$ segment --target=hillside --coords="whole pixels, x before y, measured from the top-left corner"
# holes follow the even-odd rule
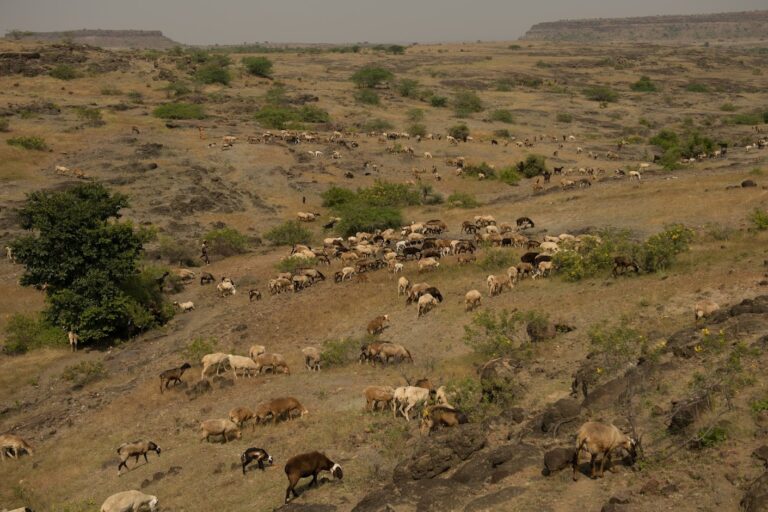
[[[145,30],[102,30],[82,29],[80,30],[43,32],[20,31],[14,31],[6,35],[6,38],[21,41],[59,42],[66,41],[78,44],[83,44],[97,47],[117,49],[121,48],[165,50],[181,44],[168,38],[161,31]]]
[[[265,54],[274,63],[271,79],[250,75],[239,55],[194,49],[154,52],[106,50],[83,45],[0,40],[0,249],[24,233],[17,211],[31,193],[97,183],[128,198],[120,217],[148,236],[139,263],[168,303],[192,301],[195,309],[178,313],[166,324],[124,339],[70,349],[63,333],[11,354],[21,320],[37,320],[49,290],[20,286],[24,265],[1,258],[0,262],[0,432],[21,436],[34,447],[34,455],[1,460],[0,510],[27,506],[36,512],[96,512],[109,495],[134,488],[157,497],[162,511],[444,512],[461,511],[625,512],[766,510],[768,491],[768,297],[768,92],[764,86],[768,54],[737,45],[700,47],[534,41],[524,46],[497,43],[417,45],[398,55],[382,52],[293,51]],[[342,242],[365,263],[390,254],[403,226],[439,218],[447,227],[432,243],[466,240],[477,243],[474,262],[444,253],[431,273],[401,254],[402,275],[380,268],[337,283],[333,274],[354,263],[325,239],[357,233],[324,226],[333,216],[388,211],[398,214],[389,244],[373,236],[370,245]],[[365,411],[366,386],[402,386],[424,377],[447,388],[451,403],[467,413],[468,423],[420,435],[421,409],[408,421],[385,411]],[[571,467],[543,474],[545,454],[555,448],[574,448],[577,428],[587,420],[611,423],[642,441],[637,461],[618,453],[602,478],[591,479],[585,453],[573,482]],[[300,273],[306,263],[286,264],[292,245],[276,245],[267,234],[302,212],[318,212],[320,219],[304,223],[312,249],[327,251],[330,264],[311,264],[326,277],[305,288],[272,294],[269,284],[282,269]],[[205,419],[226,418],[232,408],[293,396],[310,412],[301,418],[244,426],[241,439],[200,441],[199,426]],[[255,343],[284,356],[291,374],[202,375],[201,355],[213,352],[246,355]],[[316,488],[301,480],[298,497],[285,507],[287,459],[317,449],[344,467],[342,481],[322,472]],[[389,314],[390,325],[378,338],[404,345],[414,361],[371,365],[358,362],[370,319]],[[423,315],[396,290],[399,277],[436,286],[445,299]],[[508,283],[507,272],[529,252],[557,252],[553,272]],[[123,442],[150,439],[163,449],[119,472],[117,449]],[[227,228],[241,234],[239,250],[212,249],[210,265],[199,259],[201,240]],[[349,78],[368,65],[383,66],[395,75],[383,86],[361,90]],[[240,456],[249,447],[266,449],[275,465],[242,471]],[[340,214],[323,195],[333,186],[349,189],[336,198],[368,196]],[[505,238],[486,227],[479,240],[463,227],[481,215],[493,215]],[[190,362],[181,384],[161,393],[159,374]],[[552,176],[516,173],[517,164],[538,155]],[[614,258],[631,252],[639,272],[612,275]],[[301,348],[323,349],[321,371],[308,371]],[[721,309],[705,319],[694,319],[695,302],[713,300]],[[196,279],[162,281],[163,271],[179,271],[180,260]],[[237,284],[237,295],[221,296],[215,285],[226,275]],[[497,374],[477,371],[496,354],[505,358]],[[466,311],[465,294],[474,289],[483,295],[477,310]],[[507,282],[499,294],[489,296],[488,274]],[[465,142],[445,135],[462,122],[470,134]],[[214,70],[230,83],[205,83]],[[38,330],[30,328],[19,337],[38,341]],[[204,271],[214,275],[214,285],[200,282]],[[261,300],[249,300],[250,289],[261,291]],[[536,226],[517,226],[524,215]]]
[[[606,19],[565,20],[539,23],[530,28],[521,39],[528,40],[575,41],[635,41],[658,42],[684,41],[713,42],[723,40],[742,40],[765,41],[768,36],[768,11],[754,11],[700,15],[660,16]]]

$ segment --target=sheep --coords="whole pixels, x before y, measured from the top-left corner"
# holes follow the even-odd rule
[[[507,273],[508,281],[512,287],[517,281],[518,279],[518,271],[517,267],[513,266],[512,266],[507,269]]]
[[[424,158],[427,159],[431,159],[433,158],[431,153],[429,152],[424,152]]]
[[[74,331],[70,330],[69,330],[67,334],[69,343],[71,348],[72,353],[77,351],[77,346],[79,341],[79,337]]]
[[[223,280],[227,278],[223,278],[222,282],[218,283],[216,288],[222,298],[227,295],[236,295],[236,289],[234,283],[229,280]]]
[[[300,418],[310,413],[298,400],[292,397],[282,397],[259,404],[255,413],[256,421],[260,423],[266,421],[267,417],[271,416],[275,425],[281,419],[291,420],[295,413],[298,413]]]
[[[417,318],[422,316],[429,312],[433,307],[437,306],[437,299],[430,294],[427,293],[418,298],[418,311]]]
[[[537,271],[532,275],[532,279],[538,276],[545,277],[552,273],[553,267],[553,261],[540,261],[537,266]]]
[[[447,427],[453,427],[460,424],[468,423],[468,418],[464,413],[451,407],[443,406],[434,406],[425,409],[422,415],[420,427],[420,433],[427,436],[431,432],[442,426]]]
[[[107,498],[103,503],[99,512],[138,512],[147,508],[150,512],[154,512],[158,503],[158,499],[156,496],[145,494],[137,490],[129,490],[114,494]]]
[[[700,319],[705,318],[710,316],[720,309],[718,304],[710,300],[705,300],[697,302],[694,306],[695,320],[697,321]]]
[[[354,267],[343,267],[341,271],[341,280],[351,280],[354,275],[356,275],[356,272]]]
[[[628,173],[629,181],[631,181],[634,179],[638,180],[636,181],[641,181],[641,173],[637,171],[633,170]]]
[[[10,434],[0,435],[0,459],[5,459],[6,453],[15,459],[17,459],[21,452],[25,452],[32,457],[34,453],[33,447],[24,439],[18,435]]]
[[[640,269],[639,265],[631,258],[627,256],[621,255],[614,257],[614,263],[612,271],[613,276],[616,277],[621,273],[622,274],[632,271],[639,273]]]
[[[255,413],[250,409],[246,407],[235,407],[229,411],[228,416],[229,420],[233,423],[239,428],[242,428],[246,421],[250,420],[255,418]],[[252,425],[252,428],[255,428],[255,421]]]
[[[559,251],[559,247],[557,242],[546,241],[539,244],[539,247],[542,251],[553,254],[557,253]]]
[[[249,350],[249,356],[250,358],[255,360],[256,357],[266,352],[266,350],[265,346],[261,345],[252,345]]]
[[[398,296],[402,295],[407,294],[411,287],[411,283],[410,282],[406,277],[402,276],[398,279]]]
[[[473,289],[465,294],[465,311],[469,312],[473,310],[481,305],[481,301],[482,295],[478,290]]]
[[[385,342],[380,345],[377,355],[383,364],[387,364],[391,358],[395,361],[402,361],[406,360],[413,364],[413,359],[410,351],[400,344]]]
[[[237,425],[232,421],[228,419],[214,419],[210,420],[206,420],[200,424],[200,431],[201,433],[200,442],[204,441],[208,441],[211,436],[223,436],[223,443],[227,443],[229,435],[234,433],[235,439],[240,439],[242,434]]]
[[[368,386],[363,390],[363,394],[366,400],[365,410],[370,411],[376,411],[381,403],[383,408],[390,406],[394,396],[394,388],[387,386]]]
[[[215,280],[214,276],[211,273],[207,272],[203,272],[201,273],[200,282],[201,286],[207,284],[214,282]]]
[[[244,356],[234,355],[229,355],[229,363],[235,379],[237,379],[238,370],[242,371],[243,375],[251,377],[251,370],[258,373],[259,368],[256,362],[252,358]]]
[[[257,370],[260,373],[268,367],[272,369],[273,373],[276,373],[279,368],[283,373],[290,374],[289,368],[285,360],[282,355],[274,353],[265,353],[257,356],[254,360],[256,364]]]
[[[486,279],[486,283],[488,288],[489,297],[490,295],[492,297],[501,293],[503,287],[501,281],[494,275],[488,275]]]
[[[617,427],[596,422],[586,422],[580,428],[577,433],[576,454],[573,460],[573,480],[577,480],[578,461],[581,450],[590,453],[591,478],[595,478],[595,463],[598,454],[602,454],[600,469],[600,477],[603,477],[606,459],[610,465],[613,450],[623,449],[628,452],[633,463],[637,457],[637,440],[622,433]]]
[[[532,275],[534,268],[532,264],[527,262],[523,262],[517,265],[517,269],[519,278],[521,279],[527,275]]]
[[[312,480],[308,487],[317,484],[317,476],[320,471],[330,471],[335,478],[339,479],[343,479],[343,472],[341,466],[328,458],[325,454],[316,451],[314,452],[306,453],[295,456],[288,460],[285,466],[285,472],[289,481],[285,497],[285,503],[289,502],[291,493],[295,497],[299,496],[295,489],[298,482],[301,478],[312,476]]]
[[[118,466],[118,477],[123,466],[127,469],[127,461],[131,456],[135,457],[135,463],[137,463],[140,456],[144,456],[146,464],[148,461],[147,454],[149,451],[153,451],[159,456],[161,452],[160,447],[155,443],[151,441],[145,441],[139,440],[123,444],[116,450],[121,460]]]
[[[266,450],[260,448],[250,447],[241,455],[242,471],[245,476],[246,468],[251,462],[256,461],[260,470],[265,471],[264,462],[265,461],[270,465],[274,463],[272,456],[267,453]]]
[[[370,321],[367,327],[367,331],[369,335],[376,335],[381,334],[388,325],[389,321],[389,315],[380,315]]]
[[[184,268],[178,268],[180,269],[175,269],[174,272],[182,281],[188,281],[194,279],[196,274],[192,271]]]
[[[430,390],[424,388],[413,386],[403,386],[395,389],[394,391],[392,404],[393,418],[397,418],[398,413],[402,414],[406,421],[410,421],[410,411],[414,408],[427,402],[430,396]]]
[[[172,382],[178,384],[182,382],[181,378],[183,374],[187,369],[191,368],[190,364],[185,362],[179,367],[174,368],[163,371],[159,376],[160,378],[160,388],[161,394],[165,391],[163,390],[168,388]]]
[[[445,386],[441,386],[436,389],[435,395],[435,400],[436,404],[445,406],[453,408],[453,407],[449,402],[447,395],[447,392]]]
[[[248,292],[249,298],[249,302],[253,302],[253,300],[260,301],[262,297],[262,295],[260,291],[256,289],[249,289]]]
[[[219,375],[219,371],[224,367],[225,369],[229,362],[229,355],[222,353],[212,353],[204,356],[201,360],[203,366],[201,374],[201,379],[205,378],[208,369],[212,367],[216,367],[216,375]]]
[[[184,302],[180,303],[174,300],[173,305],[179,308],[182,312],[186,312],[191,311],[195,309],[195,304],[191,301]]]
[[[320,350],[314,347],[307,347],[302,349],[301,350],[305,359],[305,367],[309,370],[320,371],[321,355]]]

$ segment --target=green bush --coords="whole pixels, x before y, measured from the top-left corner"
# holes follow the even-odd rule
[[[248,238],[237,230],[232,228],[223,228],[210,231],[203,238],[208,242],[210,251],[215,254],[221,255],[225,257],[244,253],[248,251]]]
[[[292,108],[272,105],[268,105],[261,108],[254,116],[256,120],[263,128],[284,129],[291,123],[297,122],[297,116],[295,112]]]
[[[762,398],[764,399],[757,400],[750,403],[750,408],[753,413],[759,413],[768,410],[768,398]]]
[[[9,124],[9,119],[7,118],[0,118],[0,132],[8,132],[10,131]]]
[[[218,63],[211,63],[202,65],[195,73],[195,78],[200,82],[206,84],[212,84],[217,83],[225,85],[229,84],[231,80],[231,75],[228,69],[227,69]]]
[[[720,106],[720,110],[724,112],[735,112],[737,109],[737,107],[731,103],[725,103]]]
[[[330,116],[327,111],[319,107],[312,105],[305,105],[298,109],[298,117],[300,121],[308,123],[326,123],[330,122]]]
[[[485,162],[478,164],[468,164],[464,166],[462,174],[465,176],[471,176],[476,177],[481,173],[487,178],[491,179],[496,177],[496,173],[495,169]]]
[[[181,266],[193,266],[199,261],[197,249],[191,242],[175,239],[169,236],[158,235],[158,248],[159,256],[171,263]]]
[[[532,178],[540,175],[547,170],[546,164],[546,160],[545,156],[532,154],[527,157],[525,161],[519,163],[516,169],[527,178]]]
[[[511,312],[505,309],[498,312],[490,310],[484,310],[475,314],[470,324],[465,326],[463,340],[474,352],[486,358],[506,357],[519,358],[524,355],[527,349],[522,333],[521,325],[524,321],[524,314],[519,312]]]
[[[573,116],[569,113],[558,113],[556,116],[556,121],[560,123],[571,123],[573,120]]]
[[[418,136],[425,137],[427,134],[427,128],[424,124],[416,123],[412,123],[408,128],[408,133],[412,136]]]
[[[48,147],[44,139],[36,136],[22,136],[18,137],[10,138],[6,141],[8,145],[20,147],[28,150],[45,151],[49,148]]]
[[[701,93],[705,93],[709,92],[709,88],[704,84],[698,83],[690,83],[685,86],[686,91],[690,92]]]
[[[153,112],[153,116],[164,119],[203,119],[206,117],[202,106],[201,105],[185,103],[169,103],[158,106]]]
[[[471,114],[483,111],[484,107],[482,101],[476,93],[468,90],[456,92],[453,101],[453,105],[456,115],[460,117],[465,117]]]
[[[186,95],[192,92],[192,90],[190,86],[184,82],[176,81],[170,83],[162,89],[166,90],[167,97],[172,98],[178,98]]]
[[[669,268],[673,263],[677,255],[688,251],[690,244],[693,240],[694,236],[694,231],[680,224],[674,224],[667,227],[662,231],[648,238],[640,248],[637,258],[638,262],[643,270],[647,272],[657,272]]]
[[[448,134],[452,136],[458,140],[466,141],[466,140],[470,135],[470,131],[468,126],[464,123],[460,123],[452,126],[448,129]]]
[[[494,130],[493,135],[496,137],[505,138],[509,138],[512,136],[511,131],[505,128],[504,129],[500,129]]]
[[[521,180],[521,176],[517,169],[513,167],[509,166],[501,169],[498,173],[498,179],[503,182],[509,185],[516,185]]]
[[[373,88],[381,84],[394,78],[394,74],[390,71],[384,68],[377,66],[370,65],[362,68],[353,74],[350,79],[360,88]]]
[[[246,69],[251,75],[263,77],[267,78],[271,78],[273,65],[272,61],[265,57],[244,57],[241,61]]]
[[[73,365],[67,366],[62,374],[63,379],[73,383],[74,387],[80,388],[90,383],[100,380],[106,376],[106,370],[104,366],[101,362],[94,362],[84,361]]]
[[[499,109],[492,112],[490,117],[491,121],[501,122],[510,124],[514,123],[514,118],[512,113],[508,110],[503,109]]]
[[[365,122],[363,126],[363,130],[367,132],[382,132],[390,130],[394,128],[393,124],[386,120],[381,119],[377,118],[373,118]]]
[[[218,341],[213,338],[207,338],[197,337],[187,344],[184,350],[185,357],[194,364],[200,361],[203,356],[216,352]]]
[[[750,215],[749,218],[755,229],[762,231],[768,229],[768,212],[757,208],[755,208]]]
[[[742,125],[757,125],[761,123],[763,119],[762,115],[757,112],[751,113],[743,113],[732,116],[728,119],[729,124]]]
[[[492,271],[503,269],[505,270],[519,262],[518,255],[506,249],[493,249],[493,248],[486,251],[483,257],[479,261],[479,265],[483,270]]]
[[[667,150],[674,147],[678,146],[680,143],[678,135],[674,132],[670,130],[663,130],[649,140],[650,144],[657,146],[664,150]]]
[[[63,80],[71,80],[79,77],[79,74],[74,67],[66,64],[60,64],[51,70],[49,73],[51,77]]]
[[[41,315],[30,315],[17,313],[10,317],[5,328],[5,340],[4,351],[9,354],[22,354],[34,349],[49,347],[64,346],[67,342],[66,332],[49,324]]]
[[[374,90],[370,89],[362,89],[355,92],[354,97],[357,102],[362,104],[369,105],[380,105],[380,97]]]
[[[419,108],[413,108],[408,110],[407,115],[408,120],[414,123],[417,123],[423,121],[425,115],[423,110]]]
[[[409,79],[402,79],[397,85],[396,89],[399,95],[403,97],[410,98],[414,98],[418,96],[419,84],[417,80]]]
[[[392,207],[412,206],[420,204],[420,196],[419,192],[409,185],[400,183],[394,183],[378,180],[376,180],[374,184],[370,187],[357,190],[357,198],[367,204],[375,206]]]
[[[356,201],[357,195],[353,190],[335,186],[332,186],[326,191],[321,194],[323,207],[333,208]]]
[[[281,272],[289,272],[293,274],[300,268],[304,268],[316,265],[314,257],[309,259],[299,256],[288,256],[290,257],[283,258],[276,264],[276,268]]]
[[[311,237],[311,232],[299,222],[294,220],[290,220],[271,229],[264,234],[264,238],[268,240],[275,245],[287,245],[304,244],[309,242]]]
[[[430,106],[438,108],[446,107],[448,103],[448,98],[444,96],[434,95],[429,98]]]
[[[622,369],[628,363],[637,359],[642,350],[645,339],[638,331],[624,325],[614,326],[609,326],[605,324],[599,324],[591,327],[588,332],[590,343],[595,354],[594,358],[602,365],[602,369],[609,373]]]
[[[143,94],[139,91],[129,91],[126,95],[128,99],[134,102],[135,103],[142,103],[143,101]]]
[[[338,208],[338,214],[342,219],[336,226],[337,231],[344,236],[351,236],[360,231],[364,231],[371,232],[379,229],[383,230],[391,228],[397,228],[403,225],[403,220],[400,212],[396,208],[375,206],[364,204],[355,205],[355,203]]]
[[[637,82],[633,83],[630,87],[632,91],[639,92],[657,92],[657,87],[648,76],[642,76]]]
[[[617,92],[606,86],[594,86],[584,90],[585,97],[590,100],[595,101],[610,103],[618,101],[619,97]]]
[[[465,208],[467,209],[479,207],[481,204],[474,196],[468,193],[455,192],[448,196],[446,201],[449,207],[454,207]]]
[[[372,231],[376,229],[396,228],[402,225],[402,217],[398,208],[408,206],[420,204],[422,196],[419,191],[407,185],[377,181],[374,185],[354,192],[337,187],[332,187],[322,194],[323,205],[330,208],[342,219],[336,226],[336,230],[347,237],[359,231]],[[429,200],[429,190],[424,198]]]
[[[330,367],[337,367],[346,365],[357,360],[360,353],[361,342],[352,338],[344,338],[337,340],[328,340],[323,343],[321,354],[321,362],[323,366]]]
[[[88,126],[93,127],[97,127],[102,126],[106,124],[102,116],[100,109],[96,108],[81,107],[77,107],[76,110],[78,118],[82,120]]]
[[[702,448],[712,448],[726,441],[728,437],[726,429],[722,427],[716,426],[708,429],[704,428],[698,431],[698,440],[697,444]]]

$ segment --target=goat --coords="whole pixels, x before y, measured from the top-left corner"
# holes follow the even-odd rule
[[[242,469],[244,476],[246,472],[246,468],[251,462],[256,461],[260,470],[265,471],[264,461],[268,462],[269,466],[273,464],[273,458],[264,449],[252,447],[247,449],[241,456]]]
[[[70,330],[67,334],[69,343],[71,348],[72,353],[77,351],[77,346],[79,341],[79,337],[74,331]]]
[[[694,306],[695,320],[697,321],[700,319],[711,316],[714,313],[719,310],[719,305],[711,300],[698,301]]]
[[[135,463],[138,463],[139,456],[143,456],[148,464],[147,452],[154,451],[159,457],[161,450],[153,441],[134,441],[129,443],[123,443],[117,450],[121,460],[118,466],[118,476],[120,476],[120,471],[123,466],[127,469],[127,461],[131,456],[135,457]]]
[[[410,421],[410,411],[414,408],[427,402],[430,396],[430,390],[428,389],[415,386],[406,386],[396,388],[394,392],[392,404],[393,417],[396,418],[398,413],[402,414],[406,421]]]
[[[31,456],[35,453],[32,447],[26,440],[19,436],[14,434],[4,434],[0,436],[0,459],[5,459],[6,453],[16,460],[22,451]]]
[[[192,368],[190,364],[185,362],[179,367],[170,369],[163,371],[160,375],[160,390],[162,395],[164,389],[168,389],[168,388],[172,382],[177,384],[182,382],[181,378],[186,369]]]
[[[637,440],[622,433],[617,427],[596,422],[587,422],[582,425],[577,434],[576,453],[573,460],[573,480],[577,480],[578,461],[581,451],[586,451],[590,454],[591,478],[595,478],[596,460],[598,454],[602,454],[600,469],[600,477],[603,477],[606,460],[610,463],[613,450],[623,449],[628,452],[633,464],[637,457]]]
[[[285,497],[285,502],[288,503],[292,493],[295,498],[299,496],[295,489],[298,482],[301,478],[312,476],[312,480],[308,486],[317,485],[317,476],[322,471],[330,471],[335,478],[339,479],[343,479],[343,472],[341,466],[328,458],[325,454],[316,451],[314,452],[306,453],[295,456],[288,460],[285,466],[285,472],[289,481]]]

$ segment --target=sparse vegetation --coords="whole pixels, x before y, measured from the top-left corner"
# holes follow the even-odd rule
[[[526,157],[525,161],[521,162],[522,165],[518,165],[518,171],[523,174],[527,178],[532,178],[540,175],[547,170],[546,164],[546,160],[545,156],[532,154]]]
[[[363,126],[364,131],[369,132],[382,132],[393,129],[394,125],[391,123],[389,121],[377,118],[373,118],[365,122]]]
[[[361,89],[356,91],[354,95],[356,102],[367,105],[380,105],[380,97],[374,90],[370,89]]]
[[[397,91],[400,96],[408,98],[414,98],[418,96],[419,84],[417,80],[411,79],[401,79],[397,85]]]
[[[303,243],[308,243],[311,237],[311,232],[297,221],[291,220],[270,229],[264,234],[264,238],[268,240],[275,245],[291,245]]]
[[[768,230],[768,211],[766,211],[756,208],[750,214],[749,218],[754,228],[761,231]]]
[[[408,120],[414,123],[418,123],[424,120],[425,115],[423,110],[419,108],[413,108],[408,110],[407,115]]]
[[[42,137],[34,136],[20,136],[18,137],[10,138],[6,141],[8,145],[20,147],[27,150],[44,151],[48,150],[47,144]]]
[[[568,113],[564,113],[560,112],[562,113],[557,113],[556,117],[556,121],[560,123],[571,123],[573,120],[573,116]]]
[[[187,343],[184,349],[184,353],[187,359],[195,363],[200,362],[203,356],[216,352],[217,350],[218,341],[214,338],[208,338],[198,337]]]
[[[158,106],[153,112],[153,116],[165,119],[183,120],[184,119],[203,119],[206,117],[202,106],[197,104],[183,103],[168,103]]]
[[[226,257],[247,252],[249,243],[248,238],[244,235],[235,229],[226,227],[219,229],[212,230],[203,237],[209,244],[210,251],[215,254],[218,254]]]
[[[594,358],[599,362],[597,372],[610,374],[622,369],[630,362],[636,360],[642,350],[645,339],[637,330],[625,325],[610,326],[605,324],[591,326],[588,332],[589,340],[595,354]]]
[[[61,80],[72,80],[79,77],[79,73],[77,71],[73,66],[66,64],[60,64],[53,68],[49,73],[50,76]]]
[[[271,78],[272,76],[273,63],[268,57],[244,57],[241,61],[246,70],[252,75],[267,78]]]
[[[585,89],[584,94],[587,99],[605,103],[610,103],[617,102],[619,98],[619,94],[608,86],[595,86]]]
[[[654,82],[647,76],[642,76],[637,82],[633,83],[630,87],[632,91],[639,92],[655,92],[658,90]]]
[[[495,249],[489,248],[479,261],[479,266],[484,270],[490,271],[505,270],[511,266],[516,265],[519,261],[517,255],[505,249]]]
[[[216,84],[229,85],[231,78],[231,74],[227,68],[216,62],[210,62],[199,67],[195,74],[196,80],[204,84]]]
[[[482,204],[472,195],[467,193],[455,192],[450,194],[446,200],[447,204],[451,207],[456,207],[469,209],[472,208],[476,208]]]
[[[503,182],[509,185],[517,185],[522,177],[516,168],[509,166],[501,169],[498,173],[498,179]]]
[[[412,136],[419,136],[423,137],[427,135],[427,129],[426,125],[419,123],[412,123],[408,128],[408,133]]]
[[[704,84],[698,83],[690,83],[685,86],[686,91],[690,92],[699,93],[705,93],[709,92],[709,88]]]
[[[103,126],[105,123],[102,116],[100,109],[96,108],[78,107],[76,110],[79,119],[83,121],[86,126],[95,127]]]
[[[106,370],[101,362],[84,361],[73,365],[67,366],[62,374],[63,379],[72,383],[75,388],[79,388],[102,379],[106,376]]]
[[[448,130],[448,134],[452,136],[458,140],[466,141],[466,140],[470,135],[470,131],[468,126],[464,123],[460,123],[450,127]]]
[[[514,123],[514,117],[512,113],[508,110],[502,109],[497,109],[492,112],[490,117],[491,121],[501,122],[510,124]]]
[[[321,359],[323,366],[330,367],[338,367],[346,365],[356,361],[360,352],[361,341],[351,338],[343,338],[336,340],[328,340],[323,343],[321,355]]]
[[[476,93],[468,90],[458,91],[454,96],[453,103],[455,114],[459,117],[466,117],[473,113],[482,112],[484,108],[482,101]]]
[[[434,95],[429,98],[430,106],[438,108],[446,107],[448,103],[448,98],[444,96]]]
[[[13,355],[22,354],[34,349],[49,347],[61,347],[67,344],[66,333],[60,329],[49,324],[44,317],[38,315],[17,313],[10,317],[5,328],[5,342],[3,346],[3,352]]]
[[[382,67],[376,66],[366,66],[357,71],[351,76],[351,80],[356,84],[358,88],[374,88],[386,82],[390,81],[394,78],[394,74],[390,71]]]

